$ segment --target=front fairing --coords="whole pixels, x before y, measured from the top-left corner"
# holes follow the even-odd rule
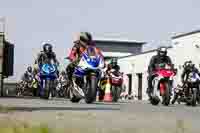
[[[84,68],[87,69],[91,69],[93,70],[102,69],[103,67],[104,62],[103,64],[103,59],[100,55],[92,56],[87,55],[89,54],[84,53],[79,63],[79,66],[83,68],[84,70]]]
[[[82,76],[87,74],[87,73],[92,71],[96,73],[98,73],[102,70],[104,66],[104,62],[102,57],[99,55],[94,56],[90,56],[86,53],[83,53],[83,54],[78,65],[75,69],[75,70],[74,74],[78,76]]]
[[[190,83],[195,83],[200,80],[200,78],[198,74],[194,72],[190,72],[192,73],[189,73],[187,82],[188,81]]]
[[[57,66],[54,64],[44,64],[40,66],[40,78],[48,78],[53,79],[57,78]]]

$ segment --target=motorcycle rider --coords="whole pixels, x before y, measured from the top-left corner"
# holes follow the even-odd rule
[[[109,63],[106,71],[107,75],[108,74],[112,71],[110,70],[114,70],[115,72],[119,72],[120,70],[120,66],[118,64],[118,59],[116,58],[112,58],[110,65]]]
[[[53,61],[53,63],[57,65],[58,67],[59,65],[59,63],[56,57],[56,55],[53,51],[53,46],[49,43],[45,43],[43,46],[43,51],[41,51],[38,55],[36,60],[35,61],[35,69],[38,69],[36,70],[34,70],[38,72],[39,65],[40,66],[42,64],[47,62],[48,61],[54,60]],[[59,74],[58,72],[57,74]]]
[[[168,64],[172,64],[171,58],[168,56],[167,55],[167,48],[165,47],[161,47],[157,49],[157,55],[153,56],[150,61],[148,68],[148,84],[147,93],[149,96],[150,97],[151,92],[152,94],[153,89],[152,82],[155,77],[154,73],[156,69],[156,65],[164,63]]]
[[[198,74],[199,78],[200,76],[200,72],[199,71],[195,66],[195,64],[192,64],[194,63],[190,60],[191,61],[186,61],[183,66],[184,69],[181,75],[181,78],[182,86],[186,86],[182,88],[186,88],[185,87],[187,88],[189,86],[185,83],[188,83],[186,82],[190,73],[190,72],[194,72],[194,73]],[[200,92],[197,93],[199,93],[197,99],[198,99],[197,102],[200,103],[200,98],[199,100],[200,96],[199,98],[200,94]],[[187,95],[189,94],[188,89],[185,90],[185,91],[186,96]],[[200,81],[200,78],[198,81],[198,84],[199,88],[197,89],[200,89],[200,83],[199,85]]]
[[[193,61],[187,61],[185,62],[183,67],[184,67],[183,73],[181,74],[181,78],[182,84],[184,84],[188,77],[189,73],[193,71],[194,72],[198,74],[200,77],[200,72],[199,71],[192,62]]]
[[[95,45],[92,39],[92,35],[88,32],[80,32],[80,33],[77,38],[74,42],[74,46],[73,46],[71,51],[68,57],[67,57],[71,62],[67,67],[66,69],[67,73],[69,79],[72,80],[72,76],[75,68],[78,64],[81,58],[82,54],[86,49],[89,46],[93,46],[95,47]],[[100,50],[97,48],[95,48],[99,54],[102,55]]]
[[[28,66],[26,71],[23,75],[22,77],[22,81],[27,82],[28,82],[30,78],[33,78],[33,74],[32,67],[30,66]]]
[[[27,89],[32,89],[30,88],[29,88],[28,83],[33,83],[34,77],[33,73],[32,68],[31,66],[28,66],[27,69],[23,75],[19,83],[17,84],[21,87],[17,88],[21,90]]]

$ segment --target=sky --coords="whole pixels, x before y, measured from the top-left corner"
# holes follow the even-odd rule
[[[170,38],[177,33],[189,32],[195,30],[200,29],[200,19],[199,15],[200,9],[200,0],[164,0],[166,1],[158,0],[50,0],[0,0],[0,16],[5,17],[6,19],[6,37],[8,41],[15,44],[15,63],[14,76],[9,79],[18,80],[28,65],[32,65],[35,57],[42,47],[42,42],[49,42],[53,44],[55,52],[60,61],[67,56],[68,48],[72,47],[72,43],[74,34],[81,31],[87,31],[91,32],[94,38],[113,38],[111,39],[120,38],[140,41],[149,43],[144,47],[147,49],[156,47],[159,45],[170,45]]]

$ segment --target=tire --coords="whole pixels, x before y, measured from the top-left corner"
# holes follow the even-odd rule
[[[65,98],[67,99],[70,99],[70,92],[69,88],[67,88],[66,92],[65,96],[66,94]]]
[[[112,97],[113,97],[112,101],[115,102],[117,102],[120,96],[121,90],[122,89],[118,86],[113,86],[111,87],[112,93]]]
[[[151,96],[149,92],[148,94],[149,98],[151,104],[156,106],[157,105],[159,104],[160,100],[161,99],[157,96]],[[154,85],[153,88],[155,88]],[[154,90],[153,89],[153,91],[154,91]]]
[[[150,101],[152,105],[158,105],[160,101],[159,97],[157,96],[150,98]]]
[[[192,91],[192,106],[196,106],[197,98],[197,88],[193,88]]]
[[[45,99],[49,99],[50,91],[51,87],[50,89],[51,85],[51,81],[50,80],[46,80],[45,85],[44,91],[44,95],[42,97]]]
[[[21,92],[20,88],[17,87],[16,90],[16,96],[21,96],[22,92]]]
[[[165,94],[161,97],[163,98],[162,101],[163,99],[163,103],[166,107],[167,106],[170,104],[170,92],[169,83],[167,82],[164,83],[165,89]]]
[[[38,97],[39,95],[38,86],[37,88],[33,88],[33,93],[34,97]]]
[[[76,97],[73,93],[71,89],[73,88],[70,88],[69,93],[69,97],[71,102],[74,103],[78,103],[81,99]]]
[[[174,97],[171,103],[174,104],[178,98],[178,94],[176,92],[174,96]],[[178,103],[179,103],[179,102],[178,101]]]
[[[99,101],[103,101],[105,93],[105,91],[101,89],[99,89]]]
[[[59,90],[57,93],[59,98],[60,96],[61,98],[65,97],[64,92],[63,90]]]
[[[95,101],[96,100],[97,88],[97,80],[96,76],[93,76],[89,77],[89,79],[87,79],[86,91],[85,96],[85,101],[88,105],[89,104]]]

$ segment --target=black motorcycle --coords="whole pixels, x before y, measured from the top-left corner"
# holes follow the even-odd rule
[[[69,93],[68,84],[68,80],[66,79],[67,80],[59,81],[56,88],[57,96],[58,97],[62,97],[69,98]]]
[[[174,97],[172,101],[172,103],[173,105],[176,101],[177,100],[179,104],[182,102],[186,103],[188,105],[196,106],[197,101],[199,104],[200,100],[199,92],[200,87],[199,89],[199,84],[200,78],[197,73],[193,72],[190,72],[186,81],[185,80],[185,84],[181,87],[179,87],[175,88],[174,93]]]

